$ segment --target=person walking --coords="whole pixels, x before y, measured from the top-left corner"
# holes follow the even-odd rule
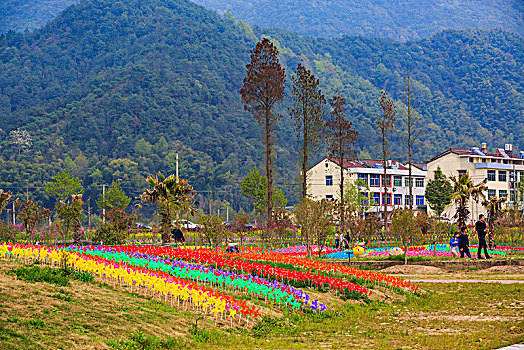
[[[487,225],[485,222],[485,218],[483,214],[479,214],[479,220],[476,222],[475,227],[478,237],[479,242],[478,247],[478,251],[477,253],[478,259],[483,259],[481,255],[482,248],[484,248],[485,257],[486,259],[490,259],[491,258],[488,253],[487,249],[486,236]]]
[[[454,258],[458,258],[459,239],[459,233],[457,232],[455,232],[453,236],[451,238],[449,243],[451,251],[452,254]]]
[[[338,249],[340,245],[340,236],[341,236],[338,231],[335,234],[335,249]]]
[[[460,231],[459,242],[460,258],[464,258],[465,253],[470,259],[472,257],[471,256],[469,248],[469,236],[467,232],[467,227],[463,226]]]

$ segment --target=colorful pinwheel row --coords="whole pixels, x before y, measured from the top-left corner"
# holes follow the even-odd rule
[[[296,310],[301,308],[303,302],[307,305],[309,302],[310,296],[302,290],[274,281],[269,281],[255,276],[245,275],[239,275],[232,272],[212,268],[201,265],[196,265],[180,261],[172,261],[166,258],[141,254],[137,252],[125,252],[116,250],[110,247],[91,247],[77,247],[65,248],[67,250],[98,257],[115,262],[124,263],[130,266],[139,267],[154,271],[161,271],[176,277],[204,283],[208,283],[229,289],[245,291],[253,295],[260,296],[269,301],[288,306]],[[310,309],[324,311],[326,308],[325,304],[319,303],[318,300],[311,300]]]
[[[167,256],[172,258],[201,263],[213,264],[217,267],[223,268],[240,273],[245,273],[280,281],[296,286],[304,286],[308,285],[320,288],[326,288],[328,287],[343,293],[350,292],[356,292],[362,295],[371,295],[372,292],[363,286],[335,277],[331,277],[306,271],[291,270],[273,266],[269,264],[254,262],[238,259],[242,254],[231,255],[237,259],[212,251],[203,249],[194,250],[188,249],[179,249],[168,247],[134,246],[115,246],[114,249],[127,252],[139,252],[145,254],[160,256]],[[267,259],[256,259],[264,255],[254,255],[255,259],[251,260],[265,260]],[[272,256],[281,256],[278,254],[269,254]]]
[[[414,292],[418,290],[418,286],[410,281],[380,273],[361,270],[351,267],[343,265],[304,258],[281,255],[276,253],[262,254],[257,254],[242,253],[238,254],[231,254],[232,258],[249,260],[254,261],[261,261],[276,262],[293,265],[316,273],[328,273],[345,275],[361,280],[370,281],[376,283],[382,283],[393,287],[412,290]],[[225,254],[216,250],[215,254],[222,256]]]
[[[117,263],[98,257],[91,256],[61,249],[41,246],[37,247],[20,245],[10,245],[2,244],[0,248],[0,257],[8,257],[20,259],[35,259],[52,264],[57,264],[63,261],[76,270],[85,271],[100,277],[105,283],[116,283],[122,286],[128,285],[133,293],[133,288],[138,294],[142,288],[146,294],[152,293],[164,302],[170,301],[172,306],[176,302],[179,307],[201,311],[206,315],[209,313],[215,315],[215,319],[229,317],[232,325],[234,321],[240,323],[243,315],[245,322],[249,323],[249,317],[255,318],[260,316],[260,308],[249,307],[246,302],[186,280],[174,277],[161,271],[153,271],[143,268],[131,267],[125,264]]]

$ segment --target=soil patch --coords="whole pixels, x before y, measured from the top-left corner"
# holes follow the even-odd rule
[[[423,274],[441,274],[445,272],[442,269],[431,266],[413,265],[398,265],[394,266],[391,266],[380,271],[389,274],[408,274],[412,275]]]
[[[481,270],[476,272],[476,273],[483,274],[500,273],[505,274],[523,274],[524,276],[524,266],[494,266],[487,269]]]

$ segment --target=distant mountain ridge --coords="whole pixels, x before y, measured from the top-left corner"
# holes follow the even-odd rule
[[[41,27],[58,15],[62,11],[71,5],[79,2],[81,0],[2,0],[0,3],[0,33],[10,30],[21,32],[27,29],[30,31]]]
[[[186,0],[85,0],[67,9],[43,28],[26,35],[11,32],[0,36],[0,186],[24,194],[26,182],[34,186],[34,197],[50,204],[41,184],[62,168],[67,168],[82,179],[86,190],[85,198],[97,199],[102,185],[120,179],[131,196],[144,187],[144,176],[158,171],[175,172],[175,151],[181,155],[180,173],[190,180],[202,197],[200,201],[229,201],[235,208],[246,207],[237,185],[252,167],[262,165],[263,154],[258,124],[243,109],[239,93],[251,49],[262,36],[270,37],[281,50],[281,61],[287,73],[287,101],[278,109],[284,116],[279,125],[276,148],[276,181],[291,197],[295,191],[298,142],[288,115],[290,76],[298,63],[303,63],[319,77],[322,89],[328,98],[338,89],[348,100],[348,115],[360,134],[357,146],[359,154],[376,156],[378,152],[374,121],[379,112],[377,100],[383,88],[396,100],[399,121],[402,117],[403,77],[407,67],[411,68],[416,111],[423,121],[424,133],[420,143],[415,147],[415,159],[421,162],[450,146],[469,147],[485,142],[493,146],[508,142],[524,149],[523,37],[500,30],[482,31],[446,31],[417,42],[402,43],[384,39],[353,37],[330,39],[301,36],[284,30],[253,28],[229,16],[222,16]],[[8,138],[9,132],[20,127],[26,129],[33,137],[33,147],[19,158]],[[404,160],[403,136],[398,134],[392,138],[393,157]]]
[[[252,25],[271,28],[276,27],[307,35],[323,37],[339,37],[343,35],[357,35],[386,38],[404,41],[421,39],[446,29],[487,29],[498,28],[521,35],[524,33],[524,2],[520,0],[371,0],[363,1],[347,0],[193,0],[199,4],[222,13],[231,10],[234,16]],[[66,8],[81,0],[3,0],[0,4],[0,32],[5,32],[11,29],[20,32],[26,29],[33,30],[44,25]]]
[[[193,0],[199,4],[223,13],[229,9],[235,17],[244,20],[249,24],[264,27],[285,29],[307,35],[322,37],[339,37],[343,35],[359,35],[369,37],[389,38],[404,41],[425,38],[446,29],[487,29],[498,28],[522,35],[523,31],[524,2],[520,0],[370,0],[363,1],[353,0]]]

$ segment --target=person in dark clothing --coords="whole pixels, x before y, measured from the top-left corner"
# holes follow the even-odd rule
[[[459,246],[460,254],[461,258],[464,258],[465,253],[470,259],[472,257],[471,256],[469,248],[469,236],[467,233],[467,226],[466,228],[465,226],[461,228],[461,230],[459,238]]]
[[[180,243],[186,242],[185,241],[185,237],[184,239],[183,232],[179,229],[175,229],[173,230],[172,230],[171,234],[175,242]]]
[[[481,253],[483,247],[484,248],[485,258],[490,260],[490,256],[488,255],[486,239],[486,233],[487,225],[485,222],[485,218],[483,214],[481,214],[478,221],[476,222],[475,227],[478,236],[479,242],[477,255],[479,259],[482,259]]]

